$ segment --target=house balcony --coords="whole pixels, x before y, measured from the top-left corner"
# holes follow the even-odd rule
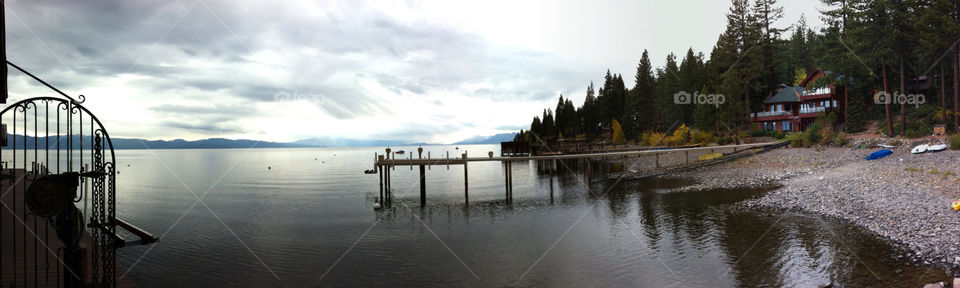
[[[764,121],[768,121],[783,120],[788,119],[793,116],[792,111],[766,111],[764,112],[758,112],[750,114],[752,120],[757,122]]]
[[[808,107],[799,109],[799,118],[814,118],[819,117],[821,112],[832,112],[839,111],[834,107],[825,107],[821,106],[819,107]]]
[[[832,94],[832,89],[829,87],[823,87],[821,88],[817,88],[804,91],[804,96],[821,95],[828,95]]]
[[[804,91],[803,95],[800,95],[799,99],[802,101],[818,100],[825,99],[829,99],[833,97],[833,93],[832,89],[828,87],[818,88]]]
[[[827,111],[826,107],[821,106],[819,107],[803,107],[799,109],[799,113],[802,114],[813,113],[817,113]]]

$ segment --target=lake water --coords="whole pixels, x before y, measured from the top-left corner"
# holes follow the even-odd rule
[[[538,170],[535,162],[514,163],[514,204],[504,204],[503,167],[495,161],[469,164],[470,207],[463,209],[463,166],[435,166],[427,171],[427,208],[419,209],[418,171],[398,166],[393,173],[394,206],[384,211],[374,211],[373,204],[378,194],[378,176],[363,174],[380,148],[310,149],[118,150],[118,216],[163,238],[154,245],[123,248],[118,253],[118,265],[142,287],[469,286],[629,286],[656,287],[814,286],[834,281],[848,285],[914,286],[940,278],[923,274],[928,270],[895,261],[898,252],[886,241],[845,224],[806,215],[744,210],[734,203],[762,194],[764,189],[667,193],[665,189],[682,185],[684,181],[596,181],[587,190],[583,175],[560,168],[552,200],[547,174]],[[427,146],[435,158],[449,150],[452,158],[465,150],[479,157],[497,146]],[[943,271],[934,268],[930,275],[943,275]],[[393,147],[414,152],[417,147]]]

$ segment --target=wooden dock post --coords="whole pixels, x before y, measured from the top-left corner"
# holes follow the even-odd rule
[[[383,167],[384,173],[384,181],[385,187],[384,192],[385,196],[384,197],[384,202],[380,204],[383,207],[390,207],[392,204],[392,196],[390,176],[391,166]],[[388,147],[385,151],[387,159],[394,159],[395,154],[391,154],[392,149]]]
[[[504,198],[506,202],[508,202],[509,196],[509,186],[508,167],[507,169],[508,162],[506,161],[502,161],[503,170],[504,182]]]
[[[689,151],[684,151],[685,153],[685,164],[689,164]]]
[[[592,166],[591,163],[590,159],[583,159],[585,160],[586,168],[587,174],[586,172],[587,178],[587,186],[589,187],[591,179]]]
[[[555,168],[557,164],[556,163],[557,159],[553,159],[551,162],[550,171],[550,195],[551,203],[553,203],[554,199],[554,194],[553,175],[553,171]]]
[[[426,203],[426,198],[425,175],[425,166],[423,165],[419,165],[420,179],[420,196],[421,208],[425,207]],[[418,149],[418,159],[422,159],[422,155],[423,149],[424,148],[420,147]],[[412,154],[411,157],[412,159]]]
[[[465,150],[463,154],[462,153],[462,158],[464,162],[463,164],[464,166],[464,185],[465,205],[468,206],[469,204],[468,181],[468,168],[467,153]]]
[[[379,196],[379,200],[378,204],[379,202],[382,208],[384,204],[384,174],[382,165],[378,164],[377,163],[376,167],[378,171],[380,183],[379,184],[380,192]],[[384,158],[381,154],[379,157],[378,155],[378,160],[382,161]]]
[[[512,162],[508,161],[507,162],[507,187],[508,185],[507,194],[507,202],[511,204],[512,204]]]
[[[553,169],[554,171],[554,167],[556,164],[556,159],[554,159],[549,163],[551,163],[549,167],[548,166],[549,174],[549,179],[551,198],[552,198],[554,190],[553,180],[554,176]]]
[[[660,168],[659,157],[659,153],[655,154],[655,160],[656,164],[655,168]]]

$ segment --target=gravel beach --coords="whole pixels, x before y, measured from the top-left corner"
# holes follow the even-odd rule
[[[785,148],[671,176],[692,178],[697,184],[677,189],[677,192],[719,188],[740,188],[779,184],[781,187],[759,198],[746,201],[744,205],[751,208],[776,209],[809,212],[845,220],[899,243],[908,251],[902,258],[926,265],[946,266],[955,272],[960,270],[960,214],[949,206],[960,197],[960,164],[960,151],[947,151],[914,155],[909,153],[909,147],[902,146],[894,150],[894,154],[879,160],[867,161],[862,158],[877,149],[825,148]]]

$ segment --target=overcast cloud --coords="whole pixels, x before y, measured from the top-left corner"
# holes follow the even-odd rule
[[[474,136],[508,132],[527,126],[537,112],[554,105],[560,93],[582,103],[585,87],[591,80],[599,81],[606,69],[621,74],[631,86],[635,67],[644,48],[650,50],[655,65],[661,65],[667,53],[684,54],[687,48],[709,52],[724,27],[728,1],[436,1],[196,1],[6,1],[7,59],[29,70],[71,94],[86,94],[86,106],[99,116],[114,137],[137,137],[151,139],[197,139],[217,137],[286,141],[327,136],[367,139],[401,139],[417,142],[448,143]],[[809,24],[819,26],[816,0],[785,1],[786,19],[778,26],[787,27],[805,13]],[[53,94],[14,71],[9,77],[11,100]]]

